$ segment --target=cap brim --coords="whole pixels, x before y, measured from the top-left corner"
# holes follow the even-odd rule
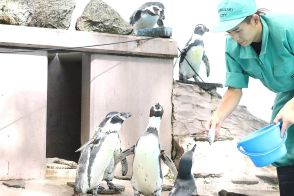
[[[220,22],[212,28],[212,32],[225,32],[230,30],[231,29],[232,29],[242,22],[246,17],[243,17],[238,19],[225,21]]]

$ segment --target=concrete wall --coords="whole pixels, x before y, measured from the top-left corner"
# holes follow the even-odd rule
[[[8,63],[0,65],[0,142],[0,178],[35,178],[42,177],[45,170],[46,138],[47,68],[47,56],[38,54],[28,55],[17,55],[12,47],[39,50],[60,50],[64,53],[75,52],[84,54],[82,58],[81,105],[81,143],[86,142],[93,133],[93,128],[98,125],[109,111],[127,111],[133,114],[132,118],[125,122],[121,136],[123,148],[133,145],[145,130],[148,121],[150,107],[157,102],[163,105],[165,111],[160,132],[160,136],[162,148],[169,154],[171,150],[171,97],[173,77],[173,58],[177,56],[176,42],[171,39],[153,38],[98,33],[80,32],[52,29],[6,25],[0,25],[0,46],[10,46],[12,54],[6,55],[2,54]],[[55,85],[64,85],[70,82],[61,79],[62,84],[58,82],[58,76],[66,77],[65,69],[58,67]],[[55,88],[62,92],[51,92],[53,96],[61,102],[65,102],[62,88]],[[62,117],[57,120],[64,125],[70,125]],[[56,109],[60,103],[51,102]],[[75,58],[75,54],[66,56],[66,58]],[[59,131],[55,131],[55,138],[59,137]],[[60,115],[58,108],[55,115]],[[57,144],[48,145],[47,149]],[[65,147],[61,141],[60,148]],[[67,118],[68,122],[75,119]],[[65,128],[61,126],[60,132]],[[67,99],[72,99],[69,95]]]
[[[87,98],[87,103],[82,106],[85,107],[90,111],[82,114],[88,115],[87,121],[82,124],[87,128],[82,128],[82,143],[86,142],[93,133],[94,128],[102,121],[107,113],[111,111],[117,111],[132,112],[132,117],[125,122],[120,133],[122,144],[122,149],[128,148],[136,143],[139,137],[143,134],[148,123],[150,107],[156,103],[160,103],[164,109],[164,113],[161,125],[160,134],[161,147],[169,154],[171,151],[171,136],[172,131],[171,122],[171,117],[172,109],[171,100],[173,76],[173,59],[121,56],[107,55],[100,55],[96,54],[91,56],[91,63],[87,66],[83,66],[83,73],[90,73],[90,77],[87,77],[88,82],[84,81],[91,86],[83,86],[83,88],[90,89],[90,97]]]
[[[46,115],[47,93],[47,54],[43,52],[31,54],[0,54],[1,63],[0,66],[0,158],[0,179],[35,178],[43,177],[45,170],[44,170],[46,159]]]
[[[123,111],[132,113],[132,117],[124,123],[121,133],[121,139],[124,147],[129,147],[135,144],[137,140],[144,132],[148,122],[150,107],[154,104],[158,102],[164,107],[164,114],[161,126],[160,136],[163,148],[170,152],[171,142],[171,112],[172,110],[171,99],[173,76],[173,59],[152,58],[105,55],[91,55],[90,67],[90,87],[91,91],[89,107],[90,111],[89,132],[85,128],[83,134],[84,143],[87,139],[87,133],[93,134],[94,127],[98,126],[108,112],[113,111]]]

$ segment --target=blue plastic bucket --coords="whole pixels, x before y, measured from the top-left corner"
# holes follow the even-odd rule
[[[286,136],[287,138],[287,134],[285,131],[285,135],[282,139],[280,135],[280,131],[281,123],[275,124],[277,125],[272,124],[258,130],[250,134],[246,137],[241,140],[237,143],[237,147],[240,152],[248,156],[257,167],[262,167],[270,164],[283,157],[287,152],[285,144]]]

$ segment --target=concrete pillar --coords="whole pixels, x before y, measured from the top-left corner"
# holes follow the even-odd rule
[[[0,68],[0,158],[0,180],[11,179],[24,179],[39,178],[44,176],[46,161],[46,120],[47,88],[47,54],[44,52],[24,54],[0,54],[1,63]]]

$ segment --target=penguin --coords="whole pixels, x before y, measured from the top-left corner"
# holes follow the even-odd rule
[[[134,195],[138,196],[142,194],[146,196],[160,196],[161,194],[163,179],[162,170],[160,161],[161,155],[160,143],[159,138],[159,132],[162,116],[164,112],[163,107],[158,103],[151,107],[149,117],[149,122],[146,129],[145,133],[139,138],[134,148],[133,167],[133,171],[131,179],[131,183],[134,191]]]
[[[171,191],[169,195],[170,196],[198,196],[197,189],[194,178],[192,174],[193,159],[194,151],[195,153],[196,144],[195,144],[192,149],[183,154],[180,159],[178,173],[174,186]]]
[[[147,2],[140,7],[136,10],[135,10],[130,18],[130,23],[133,27],[133,32],[136,36],[138,30],[140,29],[149,28],[154,28],[157,24],[160,28],[164,26],[163,21],[165,19],[164,10],[165,9],[164,5],[160,2]]]
[[[208,78],[210,74],[210,66],[209,61],[204,49],[203,37],[204,33],[209,31],[209,29],[203,24],[199,24],[194,28],[194,32],[192,36],[186,44],[184,48],[181,52],[180,54],[179,69],[179,80],[185,82],[189,79],[193,77],[194,81],[196,82],[200,82],[200,78],[202,80],[199,76],[199,72],[201,63],[203,61],[206,67],[206,74]]]
[[[98,195],[99,185],[105,176],[105,171],[110,170],[112,162],[121,151],[120,144],[119,131],[124,121],[132,115],[130,113],[110,112],[106,116],[100,124],[91,139],[76,151],[81,151],[81,154],[78,163],[74,189],[75,194],[84,193],[91,191],[93,195]]]

